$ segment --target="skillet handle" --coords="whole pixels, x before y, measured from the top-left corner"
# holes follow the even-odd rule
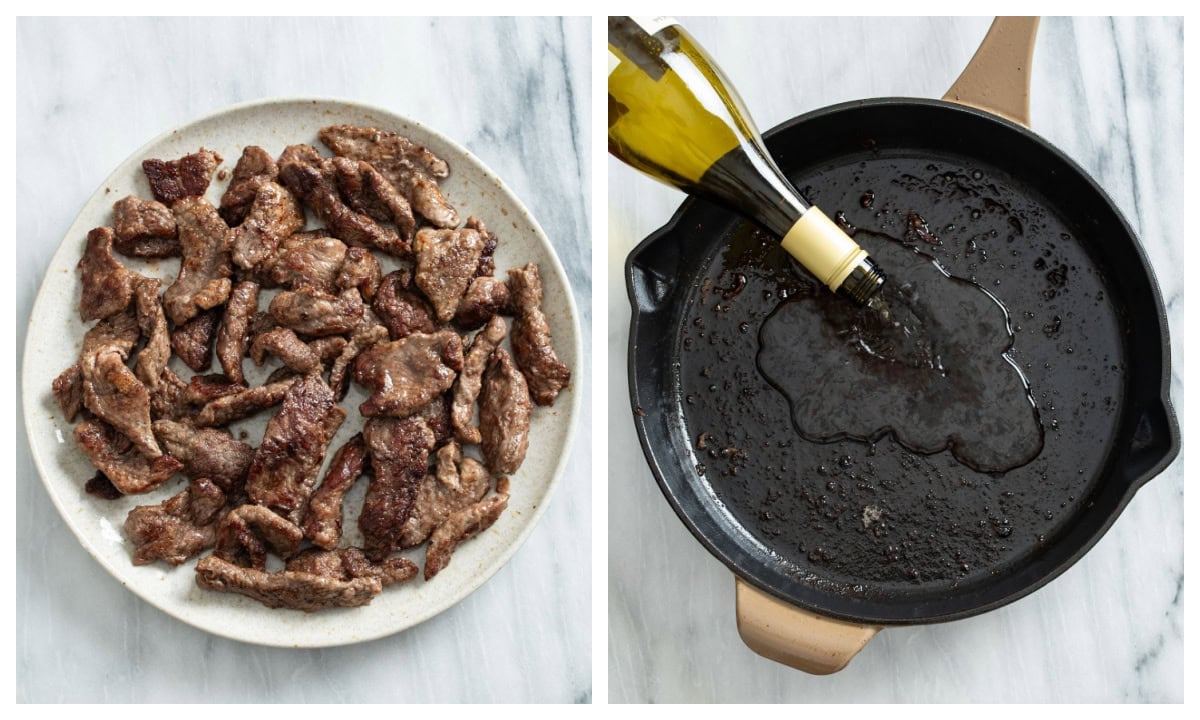
[[[1039,17],[996,17],[983,41],[966,67],[942,99],[987,111],[1018,123],[1026,127],[1030,127],[1030,107],[1029,102],[1032,59],[1039,21]]]
[[[815,675],[827,675],[842,670],[859,651],[882,629],[878,626],[860,625],[823,617],[788,604],[765,593],[736,577],[737,625],[742,639],[749,648],[766,658]]]

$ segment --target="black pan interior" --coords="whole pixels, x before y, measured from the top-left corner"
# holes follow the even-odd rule
[[[791,425],[788,404],[755,367],[759,327],[784,299],[817,291],[771,238],[717,205],[690,199],[667,226],[641,244],[629,259],[629,287],[634,309],[630,354],[631,394],[643,447],[664,492],[686,524],[708,548],[746,580],[790,602],[834,616],[873,623],[929,622],[974,614],[1020,597],[1062,572],[1104,533],[1140,484],[1167,465],[1178,449],[1178,434],[1165,390],[1169,376],[1166,323],[1156,283],[1133,233],[1102,191],[1073,163],[1031,132],[987,114],[948,103],[891,99],[844,104],[800,117],[766,134],[768,146],[789,179],[828,214],[842,213],[868,251],[884,240],[870,232],[901,237],[916,211],[941,241],[921,246],[955,275],[973,279],[1003,301],[1013,318],[1013,357],[1029,380],[1045,432],[1045,449],[1034,462],[1003,474],[975,473],[948,454],[912,454],[887,437],[873,444],[852,441],[813,443],[800,438]]]

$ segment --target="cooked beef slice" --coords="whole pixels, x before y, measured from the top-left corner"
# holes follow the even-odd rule
[[[141,335],[147,342],[138,354],[135,366],[135,374],[148,389],[156,387],[170,358],[171,346],[168,325],[159,297],[160,280],[143,279],[137,286],[135,292],[135,301],[138,323]]]
[[[392,339],[397,340],[414,333],[431,333],[435,331],[434,311],[424,299],[406,289],[408,274],[396,270],[383,278],[373,301],[372,308],[387,329]]]
[[[245,385],[233,382],[228,376],[221,374],[205,374],[203,375],[194,375],[183,389],[182,400],[192,405],[203,406],[217,399],[243,392],[247,389]]]
[[[433,433],[435,438],[435,448],[453,440],[453,430],[450,417],[450,402],[445,394],[436,398],[413,416],[422,418]]]
[[[434,447],[434,434],[422,418],[415,416],[402,419],[390,418],[368,418],[364,425],[363,434],[370,458],[373,475],[368,485],[358,523],[364,535],[365,554],[373,561],[379,562],[400,548],[402,532],[412,510],[418,488],[427,471],[429,453]]]
[[[329,550],[335,550],[341,541],[343,516],[343,500],[345,495],[364,471],[366,463],[366,449],[362,434],[355,435],[337,450],[323,480],[311,497],[308,510],[302,524],[304,536],[320,547]]]
[[[126,535],[134,546],[133,565],[145,565],[160,559],[174,565],[179,565],[213,545],[216,538],[216,520],[225,503],[225,495],[219,487],[207,478],[196,478],[178,494],[157,505],[138,506],[129,511],[124,527]]]
[[[303,538],[303,532],[295,525],[264,506],[245,504],[226,514],[217,527],[214,556],[239,566],[265,569],[267,551],[285,559],[296,553]]]
[[[462,443],[479,444],[481,440],[480,430],[471,424],[475,403],[481,390],[483,374],[493,353],[503,340],[507,329],[503,318],[495,316],[488,323],[485,329],[476,334],[469,349],[465,355],[462,370],[454,387],[451,411],[451,418],[456,436]]]
[[[487,229],[482,220],[472,216],[468,218],[465,227],[477,230],[484,239],[484,246],[475,273],[475,277],[490,277],[494,275],[495,269],[494,253],[498,245],[498,237]]]
[[[221,311],[218,307],[199,314],[176,328],[170,334],[170,343],[173,350],[185,364],[195,372],[204,372],[210,367],[218,323]]]
[[[528,447],[530,423],[532,407],[525,378],[513,363],[508,353],[502,348],[496,348],[485,373],[479,399],[479,426],[482,436],[482,451],[488,467],[496,474],[510,474],[516,472],[523,461]]]
[[[268,182],[274,181],[278,176],[278,168],[272,156],[260,147],[252,145],[245,147],[233,171],[230,182],[220,201],[220,215],[232,227],[239,225],[249,212],[260,187]]]
[[[121,355],[126,360],[139,339],[140,329],[136,316],[130,312],[124,312],[102,320],[85,333],[80,354],[81,357],[93,354],[103,348],[107,348]],[[69,422],[73,422],[83,403],[83,379],[78,360],[52,381],[52,391],[65,417]]]
[[[475,230],[467,228],[442,230],[431,228],[422,228],[417,234],[413,246],[416,257],[415,283],[430,300],[440,321],[447,322],[453,317],[460,301],[475,275],[475,271],[483,249],[484,238]]]
[[[452,442],[440,448],[437,453],[436,473],[426,475],[418,489],[413,509],[402,530],[401,548],[413,547],[424,542],[435,529],[444,523],[451,514],[480,500],[485,496],[491,485],[491,476],[482,464],[470,457],[463,458],[460,445]]]
[[[114,500],[123,496],[119,489],[117,489],[103,472],[98,471],[95,475],[85,483],[84,490],[90,495],[106,500]]]
[[[279,292],[272,300],[269,306],[271,316],[281,325],[308,336],[322,336],[343,334],[355,329],[362,321],[364,307],[357,289],[349,289],[336,296],[319,290],[305,289]]]
[[[452,386],[463,361],[461,338],[455,332],[443,330],[432,334],[418,333],[397,341],[376,344],[359,355],[354,364],[354,377],[357,382],[371,389],[373,394],[358,408],[363,416],[385,415],[403,417],[413,414]]]
[[[155,459],[163,454],[156,441],[151,430],[150,399],[148,390],[127,367],[119,352],[106,347],[81,358],[80,365],[83,381],[83,404],[95,415],[127,436],[148,459]]]
[[[374,299],[382,279],[382,271],[379,262],[369,250],[359,247],[354,247],[347,250],[336,280],[337,289],[357,288],[365,301],[370,302]]]
[[[385,178],[368,163],[340,157],[331,160],[335,173],[338,188],[342,197],[353,210],[381,222],[393,222],[397,227],[400,237],[411,244],[416,223],[408,200]]]
[[[221,156],[202,147],[199,151],[171,161],[148,159],[142,162],[142,166],[155,199],[169,206],[182,198],[203,196],[208,188],[213,173],[222,160]]]
[[[465,294],[459,303],[454,318],[454,323],[464,330],[475,330],[487,323],[492,317],[507,311],[510,303],[510,292],[508,286],[501,279],[489,276],[481,276],[473,279]]]
[[[162,372],[157,386],[150,389],[151,417],[175,420],[190,419],[195,413],[195,409],[182,397],[188,385],[174,371],[167,367]]]
[[[196,418],[196,424],[201,427],[212,426],[222,426],[253,414],[282,402],[290,387],[296,380],[295,377],[277,382],[272,382],[218,398],[206,404]]]
[[[148,459],[134,448],[128,439],[113,427],[98,419],[89,419],[81,422],[75,426],[74,435],[75,441],[96,469],[104,473],[121,492],[127,494],[140,494],[155,489],[181,469],[183,465],[169,455],[162,455],[152,460]]]
[[[231,382],[239,384],[246,383],[241,362],[249,344],[250,324],[258,308],[259,285],[251,281],[241,281],[234,286],[225,308],[216,343],[216,353],[219,363]]]
[[[230,231],[231,260],[239,267],[249,271],[259,268],[270,262],[283,239],[302,229],[305,223],[304,213],[298,201],[288,189],[275,182],[265,182],[258,190],[248,215],[240,225]]]
[[[269,354],[279,357],[285,366],[301,374],[307,374],[322,368],[319,355],[299,338],[291,328],[277,328],[255,337],[250,349],[250,355],[257,366],[261,366]]]
[[[354,361],[364,350],[388,339],[388,330],[380,325],[375,325],[356,332],[351,338],[350,342],[345,345],[334,362],[330,372],[330,385],[339,401],[344,397],[348,389],[348,378],[347,371],[351,368]]]
[[[288,571],[273,573],[238,566],[211,555],[201,559],[197,564],[197,585],[203,588],[223,592],[233,592],[252,598],[271,608],[287,608],[311,612],[331,607],[356,607],[366,605],[383,590],[381,582],[374,578],[356,578],[346,582],[308,573]]]
[[[347,246],[338,239],[330,237],[320,237],[301,242],[288,242],[281,247],[267,273],[273,284],[294,290],[308,288],[333,294],[339,289],[337,281],[348,253]]]
[[[506,493],[491,496],[451,514],[443,524],[433,531],[427,548],[424,571],[424,580],[429,581],[448,565],[452,554],[459,544],[477,535],[491,526],[507,507],[509,497]]]
[[[255,455],[255,448],[237,440],[227,431],[204,428],[197,428],[190,425],[169,420],[156,420],[153,424],[154,433],[168,453],[183,464],[183,472],[190,478],[208,478],[226,492],[235,495],[240,494],[246,475]]]
[[[164,294],[164,304],[167,314],[177,326],[185,323],[201,311],[216,307],[226,301],[232,289],[231,275],[233,268],[228,249],[229,229],[212,205],[200,197],[187,197],[173,206],[183,256],[178,277]]]
[[[52,391],[65,419],[73,423],[83,403],[83,379],[78,363],[70,366],[52,381]]]
[[[511,301],[515,314],[511,336],[513,351],[517,364],[525,375],[534,401],[541,406],[552,405],[559,392],[569,383],[571,374],[569,369],[559,360],[552,346],[549,326],[541,309],[543,294],[539,269],[536,264],[530,263],[521,268],[508,271]]]
[[[332,392],[317,373],[296,380],[289,389],[278,412],[269,422],[250,469],[247,484],[248,495],[253,502],[286,513],[293,522],[299,522],[305,512],[329,443],[346,416],[346,412],[336,406]]]
[[[77,265],[80,272],[82,289],[79,307],[80,319],[85,322],[107,318],[125,310],[132,298],[135,284],[141,276],[125,268],[112,254],[114,235],[112,228],[100,227],[90,231],[87,236],[84,254]]]
[[[344,203],[336,188],[336,171],[331,161],[321,158],[316,149],[306,145],[296,145],[287,147],[279,159],[280,181],[297,195],[334,236],[348,244],[375,248],[387,253],[403,257],[409,253],[409,245],[396,232],[381,225],[367,215],[356,212]]]
[[[169,208],[159,202],[144,200],[131,195],[114,204],[115,249],[126,256],[146,258],[161,258],[177,256],[181,253],[175,220]]]
[[[317,338],[306,344],[315,355],[316,355],[322,366],[328,367],[334,361],[339,357],[348,343],[347,339],[341,336],[328,336]]]
[[[384,586],[413,579],[418,573],[418,568],[411,560],[401,557],[390,558],[378,564],[372,563],[359,548],[349,547],[335,551],[313,548],[303,551],[287,562],[286,571],[302,572],[339,580],[350,580],[354,578],[377,578]]]
[[[319,133],[320,141],[338,156],[367,162],[403,194],[416,212],[439,227],[455,227],[459,222],[457,213],[444,197],[437,185],[436,178],[448,177],[449,171],[447,164],[427,149],[402,136],[375,128],[342,125],[323,128]]]

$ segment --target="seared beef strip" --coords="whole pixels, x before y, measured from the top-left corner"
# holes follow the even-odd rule
[[[216,353],[219,363],[231,382],[242,384],[246,382],[241,364],[249,343],[250,323],[258,308],[259,285],[251,281],[242,281],[233,287],[229,300],[225,307],[223,319],[217,336]]]
[[[163,455],[151,460],[135,450],[127,438],[111,426],[98,419],[87,419],[75,426],[74,437],[77,444],[95,467],[106,475],[117,489],[126,494],[138,494],[153,490],[175,474],[183,465],[169,455]]]
[[[424,580],[430,580],[449,564],[451,555],[458,545],[490,527],[507,507],[509,496],[506,492],[489,497],[451,514],[447,520],[432,533],[427,550],[424,571]]]
[[[311,612],[330,607],[356,607],[366,605],[382,591],[381,581],[374,578],[356,578],[346,582],[308,573],[289,571],[270,573],[249,568],[243,568],[211,555],[200,559],[197,565],[197,585],[203,588],[224,592],[235,592],[254,599],[271,608],[288,608]]]
[[[221,521],[216,530],[216,542],[213,556],[237,565],[261,570],[265,568],[267,551],[285,559],[296,553],[304,536],[297,526],[265,507],[258,505],[244,504],[228,513]]]
[[[342,508],[344,496],[364,472],[366,461],[366,449],[362,434],[358,433],[338,449],[322,482],[311,497],[308,510],[303,521],[304,536],[320,547],[329,550],[335,550],[341,541],[343,515]]]
[[[416,497],[416,491],[428,468],[428,454],[434,448],[435,436],[424,420],[417,416],[402,419],[370,417],[364,424],[363,434],[371,460],[373,476],[369,483],[358,522],[364,536],[365,553],[372,561],[379,562],[400,548],[402,532],[412,510]]]
[[[186,155],[178,160],[168,161],[149,159],[142,162],[143,170],[149,182],[152,193],[157,200],[169,206],[182,198],[200,196],[205,194],[213,173],[222,160],[221,156],[202,147],[198,152]]]
[[[245,218],[253,204],[259,188],[266,183],[273,181],[278,177],[278,168],[272,156],[260,147],[252,145],[245,147],[235,167],[229,184],[221,199],[219,212],[224,220],[232,227],[239,225]]]
[[[76,267],[80,270],[82,290],[79,307],[80,317],[83,322],[107,318],[125,310],[133,295],[135,284],[141,276],[125,268],[112,254],[114,231],[107,227],[98,227],[88,233],[84,253]]]
[[[323,128],[319,133],[319,139],[337,155],[368,162],[404,194],[415,211],[439,227],[453,227],[459,224],[457,213],[442,195],[434,178],[446,178],[450,172],[445,162],[423,147],[402,136],[375,128],[341,125]]]
[[[512,305],[515,312],[511,337],[513,352],[518,365],[526,376],[533,399],[539,405],[552,405],[558,394],[570,381],[570,371],[558,358],[552,346],[549,326],[541,309],[543,295],[539,269],[536,264],[530,263],[521,268],[508,271]]]
[[[435,447],[443,445],[453,440],[453,430],[451,422],[450,403],[446,395],[440,395],[413,416],[422,418],[433,433],[435,438]]]
[[[274,284],[294,290],[309,288],[333,294],[339,289],[337,281],[348,253],[346,245],[340,240],[330,237],[317,237],[302,242],[288,241],[281,247],[267,274]]]
[[[139,338],[139,326],[135,315],[129,312],[114,315],[99,322],[86,332],[82,344],[80,357],[90,355],[103,348],[112,349],[126,360]],[[78,360],[53,381],[52,390],[68,422],[73,422],[83,402],[83,379]]]
[[[484,246],[475,273],[476,278],[494,276],[495,268],[494,254],[498,244],[498,237],[487,229],[482,220],[472,216],[468,220],[465,226],[477,230],[484,239]]]
[[[482,386],[482,377],[494,350],[501,344],[507,329],[503,318],[494,315],[488,323],[485,329],[476,334],[465,357],[462,371],[454,387],[453,401],[451,409],[451,416],[456,438],[465,443],[478,444],[482,441],[479,429],[470,424],[474,413],[474,407]]]
[[[325,337],[317,338],[308,343],[307,346],[318,358],[322,366],[328,367],[334,361],[339,357],[344,349],[348,344],[347,339],[341,336],[327,336]]]
[[[150,390],[151,417],[174,420],[189,419],[195,414],[195,409],[182,397],[188,385],[173,371],[168,367],[162,371],[158,384]]]
[[[251,500],[260,505],[283,511],[294,523],[301,520],[316,482],[329,443],[346,416],[346,412],[336,406],[332,392],[317,373],[299,379],[289,388],[279,411],[268,423],[263,440],[256,453],[247,482],[247,491]]]
[[[269,307],[272,317],[281,325],[306,335],[321,336],[343,334],[356,328],[361,323],[364,309],[358,290],[351,288],[336,296],[321,291],[304,288],[299,290],[279,292],[272,300]]]
[[[451,442],[437,451],[436,473],[426,475],[418,489],[412,513],[402,529],[401,548],[414,547],[424,542],[435,529],[444,523],[451,514],[481,500],[485,496],[491,485],[491,477],[486,468],[472,457],[463,458],[459,444]]]
[[[73,423],[83,403],[83,386],[82,375],[78,363],[74,363],[52,381],[52,391],[65,418],[69,422]]]
[[[347,370],[351,369],[352,363],[364,350],[388,339],[388,330],[380,325],[373,325],[354,334],[335,360],[330,371],[330,385],[333,390],[338,401],[343,399],[348,389],[348,379]]]
[[[83,403],[90,411],[128,437],[147,458],[154,459],[163,454],[156,441],[151,430],[150,399],[147,389],[128,368],[118,351],[106,347],[81,358],[80,363],[84,390]]]
[[[177,326],[185,323],[201,311],[216,307],[227,300],[232,288],[231,274],[233,269],[228,250],[229,229],[212,205],[201,197],[189,197],[181,200],[172,207],[178,227],[183,257],[177,279],[165,292],[163,300],[167,314]]]
[[[359,247],[354,247],[347,250],[336,281],[336,285],[338,289],[357,288],[365,301],[370,302],[374,299],[382,279],[382,272],[379,262],[369,250]]]
[[[422,228],[417,234],[413,246],[417,261],[415,276],[415,283],[430,300],[440,321],[447,322],[452,318],[475,273],[483,249],[484,239],[478,231],[469,228],[440,230],[431,228]]]
[[[193,375],[183,390],[182,400],[193,405],[203,406],[214,400],[243,392],[247,389],[245,385],[233,382],[228,376],[221,374]]]
[[[175,220],[169,208],[158,202],[143,200],[131,195],[114,204],[115,246],[118,252],[131,257],[158,258],[178,256],[181,252]]]
[[[374,299],[372,308],[387,328],[392,339],[397,340],[414,333],[431,333],[435,331],[434,311],[425,300],[406,289],[409,277],[407,273],[394,271],[383,278]]]
[[[201,427],[210,426],[222,426],[253,414],[282,402],[290,387],[296,381],[296,377],[251,388],[238,393],[224,396],[209,402],[196,417],[196,424]]]
[[[134,545],[133,565],[145,565],[160,559],[174,565],[179,565],[213,545],[216,539],[216,520],[225,503],[225,495],[219,487],[207,478],[196,478],[180,493],[157,505],[136,507],[129,512],[124,526],[126,535]]]
[[[217,327],[221,311],[218,307],[197,315],[187,322],[177,326],[170,334],[170,344],[174,351],[185,364],[195,372],[203,372],[210,368],[213,348],[217,333]]]
[[[354,377],[357,382],[372,389],[373,393],[359,408],[363,416],[387,415],[401,417],[415,413],[453,385],[457,372],[463,368],[462,340],[455,332],[444,330],[431,334],[415,334],[397,341],[377,344],[360,354],[354,364]]]
[[[481,276],[473,279],[465,294],[458,305],[454,319],[454,323],[464,330],[476,330],[494,316],[507,311],[510,303],[510,292],[508,286],[501,279],[489,276]]]
[[[117,489],[103,472],[98,471],[95,475],[85,483],[84,490],[90,495],[107,500],[114,500],[123,496],[119,489]]]
[[[411,244],[416,223],[408,200],[381,174],[366,162],[337,157],[331,160],[336,173],[336,181],[342,197],[353,210],[381,222],[393,222],[397,227],[402,240]]]
[[[154,433],[170,455],[183,464],[183,472],[190,478],[208,478],[226,492],[236,496],[241,493],[246,475],[255,455],[254,448],[235,439],[226,431],[207,428],[196,428],[190,425],[169,420],[156,420],[153,424]]]
[[[390,558],[378,564],[373,564],[360,549],[353,547],[333,551],[311,548],[300,553],[287,562],[286,571],[302,572],[339,580],[349,580],[355,578],[377,578],[384,586],[413,579],[418,573],[418,568],[411,560],[401,557]]]
[[[266,182],[261,185],[249,212],[242,223],[230,232],[230,244],[233,262],[239,267],[249,271],[259,268],[270,262],[282,239],[303,228],[305,221],[304,213],[297,200],[287,188],[275,182]]]
[[[532,407],[525,378],[512,362],[508,353],[502,348],[496,348],[484,376],[479,401],[479,426],[482,436],[482,451],[487,464],[492,472],[498,474],[510,474],[516,472],[523,461],[528,447],[529,432]]]
[[[306,374],[321,369],[321,358],[315,351],[297,337],[296,333],[289,328],[277,328],[266,333],[256,336],[250,348],[250,355],[257,366],[261,366],[269,353],[280,358],[285,366],[301,374]]]
[[[138,322],[141,334],[146,340],[146,344],[138,354],[134,373],[148,389],[156,387],[171,355],[171,346],[167,320],[163,311],[158,292],[161,286],[161,280],[142,279],[135,288],[135,300]]]

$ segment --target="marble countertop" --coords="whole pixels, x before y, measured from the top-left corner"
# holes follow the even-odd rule
[[[165,130],[233,103],[268,97],[338,97],[378,105],[419,120],[464,145],[497,173],[528,206],[554,244],[574,290],[588,359],[591,333],[590,213],[590,110],[590,21],[584,19],[176,19],[20,19],[17,25],[17,348],[24,347],[26,321],[47,264],[79,208],[114,167],[142,144]],[[127,591],[85,552],[58,516],[32,464],[22,422],[17,422],[16,681],[18,702],[90,701],[383,702],[525,701],[586,702],[591,698],[591,580],[590,393],[585,392],[573,449],[564,477],[538,526],[510,562],[476,593],[424,625],[374,642],[316,651],[255,647],[206,634],[165,615]],[[591,368],[579,367],[575,377],[587,378]]]
[[[947,624],[885,629],[839,675],[808,676],[759,657],[742,645],[735,626],[733,576],[695,541],[664,500],[640,454],[626,451],[638,443],[629,418],[625,363],[629,318],[622,271],[624,256],[643,237],[665,223],[683,197],[609,158],[609,561],[609,695],[613,702],[770,702],[1183,701],[1183,455],[1139,492],[1111,530],[1079,563],[1042,590],[997,611]],[[1158,277],[1173,334],[1171,395],[1182,418],[1183,238],[1177,231],[1183,214],[1183,23],[1181,19],[1046,19],[1041,24],[1033,67],[1032,128],[1078,162],[1114,198],[1140,238]],[[810,19],[770,20],[680,18],[732,79],[762,129],[809,110],[850,99],[881,96],[941,97],[973,54],[989,25],[988,18]]]

